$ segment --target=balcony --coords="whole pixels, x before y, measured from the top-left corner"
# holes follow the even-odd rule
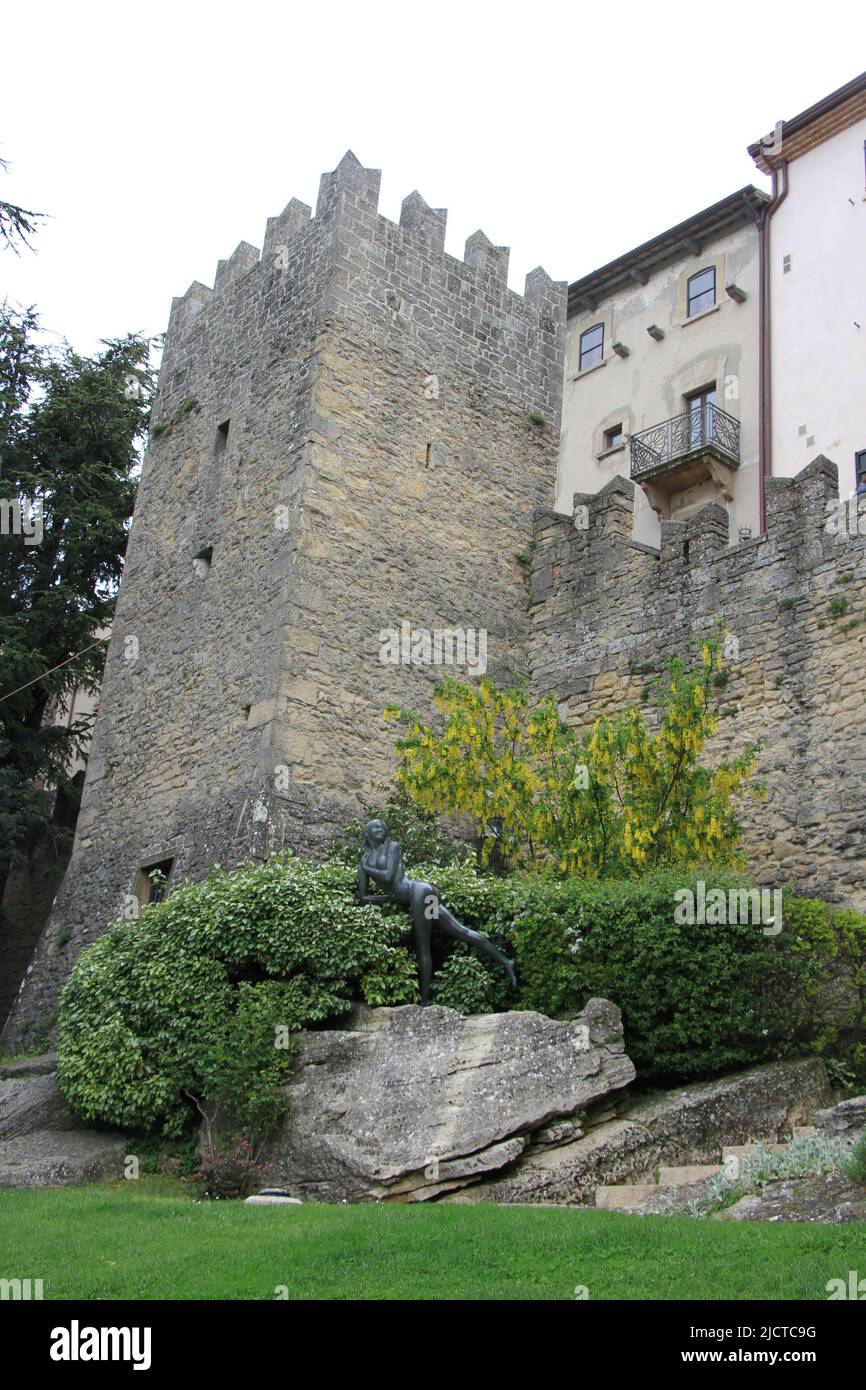
[[[635,434],[628,434],[631,478],[643,487],[649,484],[652,490],[667,495],[685,490],[706,481],[716,482],[727,501],[732,497],[734,475],[740,460],[740,422],[709,401],[703,401],[700,406]]]

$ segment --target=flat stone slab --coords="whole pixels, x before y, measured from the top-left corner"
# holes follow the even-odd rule
[[[116,1133],[98,1131],[85,1127],[68,1106],[57,1085],[54,1074],[43,1070],[41,1063],[54,1059],[40,1058],[37,1070],[33,1072],[33,1059],[7,1065],[0,1087],[0,1187],[18,1188],[75,1185],[94,1181],[124,1177],[125,1155],[135,1152],[135,1141]]]
[[[286,1087],[286,1121],[263,1157],[267,1183],[327,1201],[376,1199],[423,1200],[507,1168],[521,1157],[532,1131],[546,1128],[631,1083],[636,1071],[624,1052],[620,1009],[604,1000],[592,1000],[577,1018],[563,1023],[527,1010],[467,1017],[443,1007],[358,1008],[351,1014],[348,1027],[308,1033],[304,1038],[292,1082]]]
[[[735,1158],[740,1160],[754,1157],[762,1149],[772,1152],[778,1152],[786,1148],[787,1144],[760,1140],[741,1145],[725,1145],[722,1150],[723,1163],[726,1159]]]
[[[729,1207],[712,1214],[712,1219],[719,1220],[739,1221],[753,1219],[760,1219],[761,1207],[761,1198],[756,1195],[746,1195]]]
[[[302,1205],[301,1199],[288,1196],[266,1195],[249,1195],[245,1200],[244,1204],[253,1206],[266,1205]]]

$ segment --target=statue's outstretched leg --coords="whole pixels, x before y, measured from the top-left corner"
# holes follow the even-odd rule
[[[432,977],[432,962],[431,947],[432,927],[430,921],[415,914],[413,925],[413,936],[419,971],[421,999],[422,1005],[428,1005],[430,1001],[430,988]]]
[[[437,924],[446,934],[463,941],[475,947],[497,962],[505,970],[512,985],[516,988],[517,984],[514,962],[508,958],[487,938],[480,933],[463,925],[440,902],[436,920]]]

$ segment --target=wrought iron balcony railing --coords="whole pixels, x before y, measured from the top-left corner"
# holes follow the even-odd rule
[[[706,446],[714,446],[724,456],[735,464],[739,463],[740,439],[740,422],[710,402],[705,402],[700,408],[691,410],[637,433],[628,435],[632,479],[686,459]]]

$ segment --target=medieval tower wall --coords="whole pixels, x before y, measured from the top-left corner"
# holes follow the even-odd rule
[[[283,848],[318,853],[393,771],[392,735],[380,716],[391,700],[424,709],[441,666],[382,663],[381,632],[389,628],[485,630],[489,673],[502,679],[529,663],[529,621],[526,566],[536,511],[554,492],[562,382],[566,289],[536,269],[520,297],[507,287],[508,253],[479,232],[468,239],[463,262],[444,252],[446,214],[410,194],[397,225],[378,214],[379,175],[349,155],[322,181],[316,213],[296,200],[268,224],[262,253],[244,242],[217,270],[213,290],[197,282],[173,305],[72,857],[52,914],[4,1034],[6,1046],[21,1044],[50,1014],[76,956],[130,900],[147,891],[144,870],[171,862],[171,884]]]
[[[542,512],[532,578],[532,679],[537,693],[557,691],[564,717],[578,730],[589,727],[595,714],[644,699],[647,685],[675,654],[682,657],[721,620],[733,640],[720,697],[721,716],[711,749],[723,759],[761,741],[757,775],[767,784],[766,801],[743,801],[746,841],[757,882],[779,886],[789,881],[801,892],[866,909],[866,820],[866,745],[862,731],[866,694],[866,506],[857,517],[857,500],[839,503],[836,466],[820,456],[795,478],[768,478],[767,534],[730,548],[726,510],[714,503],[685,522],[663,522],[660,551],[631,541],[634,484],[617,477],[597,495],[575,494],[575,519]]]

